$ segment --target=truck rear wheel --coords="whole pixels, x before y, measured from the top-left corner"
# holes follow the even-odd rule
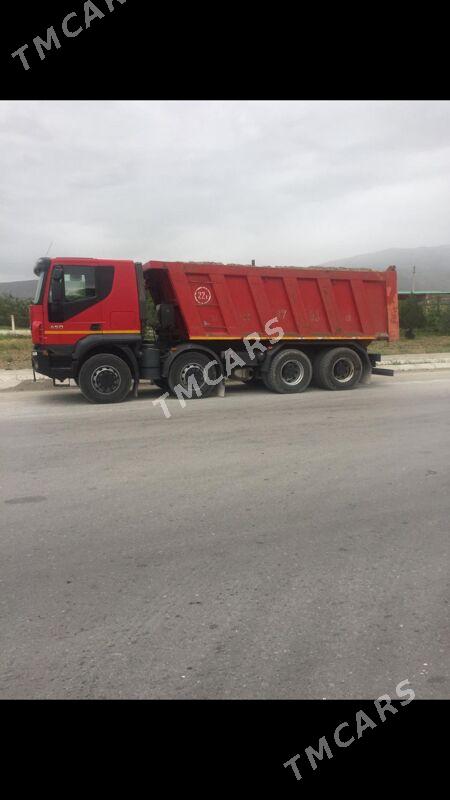
[[[304,391],[308,386],[312,377],[312,366],[310,360],[306,354],[298,350],[293,349],[291,350],[283,350],[273,357],[269,370],[265,375],[263,379],[266,386],[270,389],[279,393],[298,393]]]
[[[184,392],[182,397],[187,397],[186,392],[190,392],[192,398],[204,398],[210,395],[215,389],[215,384],[211,385],[205,380],[205,367],[211,362],[211,358],[204,353],[198,352],[187,351],[176,358],[170,366],[168,377],[168,386],[171,393],[176,394],[175,390],[178,385]],[[220,369],[218,362],[216,362],[216,366],[210,366],[208,372],[207,377],[214,381],[218,377]],[[196,390],[196,386],[199,386],[199,395]]]
[[[339,390],[352,389],[360,382],[363,372],[363,368],[361,359],[357,352],[350,348],[342,347],[338,347],[325,350],[318,354],[315,360],[313,369],[315,382],[319,387],[330,390]]]
[[[132,378],[130,368],[124,360],[115,355],[108,353],[104,354],[97,354],[86,360],[80,370],[78,378],[80,390],[86,399],[93,403],[114,403],[123,401],[129,393],[132,385]]]

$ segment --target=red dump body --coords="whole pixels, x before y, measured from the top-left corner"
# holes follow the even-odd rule
[[[397,274],[393,266],[384,271],[344,269],[282,267],[260,267],[230,264],[150,261],[144,265],[145,279],[156,304],[169,303],[175,306],[178,330],[182,338],[193,340],[241,339],[255,332],[263,339],[268,337],[265,325],[276,317],[286,339],[301,339],[364,340],[385,339],[394,340],[398,338]]]

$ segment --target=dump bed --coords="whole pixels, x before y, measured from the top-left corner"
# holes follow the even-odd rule
[[[398,338],[397,274],[393,266],[384,271],[345,269],[283,267],[260,267],[230,264],[150,261],[144,265],[145,280],[156,304],[169,303],[175,306],[177,324],[181,338],[193,340],[239,339],[256,332],[263,338],[268,338],[265,325],[276,317],[286,339],[303,339],[364,340],[385,339],[394,340]]]

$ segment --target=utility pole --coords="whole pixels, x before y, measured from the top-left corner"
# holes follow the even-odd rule
[[[416,267],[417,266],[413,265],[412,270],[412,284],[411,293],[413,294],[415,293],[415,289],[416,271]]]

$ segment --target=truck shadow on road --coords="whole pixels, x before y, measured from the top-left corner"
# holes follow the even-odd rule
[[[97,406],[86,400],[76,386],[39,386],[32,384],[27,387],[27,393],[33,393],[36,401],[57,406],[81,406],[93,408]],[[265,395],[269,398],[292,398],[291,394],[282,395],[269,390],[262,383],[248,384],[231,381],[226,384],[225,398],[219,398],[214,394],[204,400],[208,401],[222,399],[229,397],[253,397]],[[139,391],[137,399],[131,392],[123,403],[140,402],[149,402],[157,400],[163,393],[159,387],[145,383],[139,385]],[[312,385],[306,391],[301,393],[302,397],[306,397],[312,394],[319,396],[329,396],[336,393],[326,391]],[[358,394],[363,391],[374,391],[381,385],[374,382],[368,385],[361,385],[356,388]],[[177,401],[175,396],[168,399],[169,404]],[[351,393],[338,392],[337,394],[354,395],[354,389]],[[109,407],[116,404],[98,404],[97,408],[105,405]],[[190,402],[196,402],[198,398],[192,398]]]

